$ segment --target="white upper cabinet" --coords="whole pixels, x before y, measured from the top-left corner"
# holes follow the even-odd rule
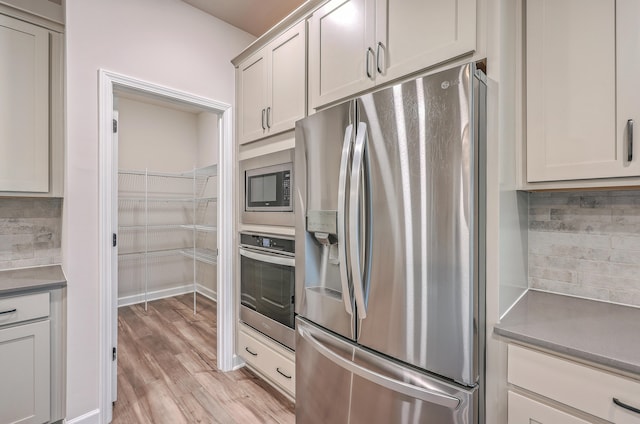
[[[476,0],[376,0],[376,79],[378,83],[394,79],[416,71],[474,51],[476,47]]]
[[[2,15],[0,15],[0,94],[0,161],[0,192],[20,192],[47,193],[49,189],[49,114],[50,110],[49,93],[49,31],[41,27]]]
[[[636,0],[528,0],[526,10],[526,125],[527,182],[557,181],[636,176],[640,174],[640,148],[634,146],[632,126],[640,123],[640,103],[637,96],[640,91],[640,29],[636,22],[640,19],[640,3]]]
[[[295,121],[305,116],[306,89],[305,52],[305,22],[300,22],[241,63],[238,67],[239,133],[239,143],[245,143],[294,128]]]
[[[314,12],[309,22],[309,69],[311,106],[315,108],[338,100],[380,84],[429,67],[474,51],[476,47],[476,0],[332,0]]]
[[[374,30],[375,4],[373,0],[332,0],[314,12],[309,22],[309,76],[312,107],[317,107],[375,86]]]

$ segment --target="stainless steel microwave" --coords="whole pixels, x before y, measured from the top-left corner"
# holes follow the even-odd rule
[[[295,176],[293,171],[294,155],[294,149],[286,149],[279,151],[261,154],[241,159],[238,177],[241,194],[238,198],[241,225],[283,226],[294,227],[295,223],[293,192]]]
[[[293,180],[292,162],[253,169],[245,171],[245,211],[252,212],[289,212],[293,211],[293,205],[291,193]]]

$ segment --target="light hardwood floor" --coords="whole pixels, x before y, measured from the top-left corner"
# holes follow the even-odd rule
[[[119,308],[118,321],[118,399],[114,406],[113,424],[154,423],[224,423],[295,423],[294,405],[274,389],[246,369],[225,373],[216,370],[216,303],[198,295],[198,314],[193,314],[193,295],[185,295],[149,302],[146,313],[142,304]]]

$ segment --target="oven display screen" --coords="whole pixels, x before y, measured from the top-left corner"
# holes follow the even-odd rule
[[[270,239],[268,238],[263,238],[262,241],[262,247],[269,248],[270,246]]]

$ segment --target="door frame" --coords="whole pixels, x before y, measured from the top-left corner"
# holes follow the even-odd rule
[[[112,266],[116,258],[112,247],[113,200],[114,180],[117,162],[112,143],[112,121],[114,117],[114,89],[121,88],[134,90],[144,94],[156,96],[189,104],[206,109],[219,115],[218,203],[217,208],[219,223],[218,234],[217,283],[217,366],[222,371],[229,371],[238,367],[242,361],[234,353],[234,342],[236,307],[234,300],[233,277],[233,248],[235,229],[233,190],[233,165],[236,159],[235,145],[233,141],[233,121],[231,105],[110,71],[100,68],[99,72],[99,227],[100,333],[100,367],[99,390],[100,423],[109,423],[112,418],[112,347],[114,343],[113,312],[114,296],[112,292]]]

